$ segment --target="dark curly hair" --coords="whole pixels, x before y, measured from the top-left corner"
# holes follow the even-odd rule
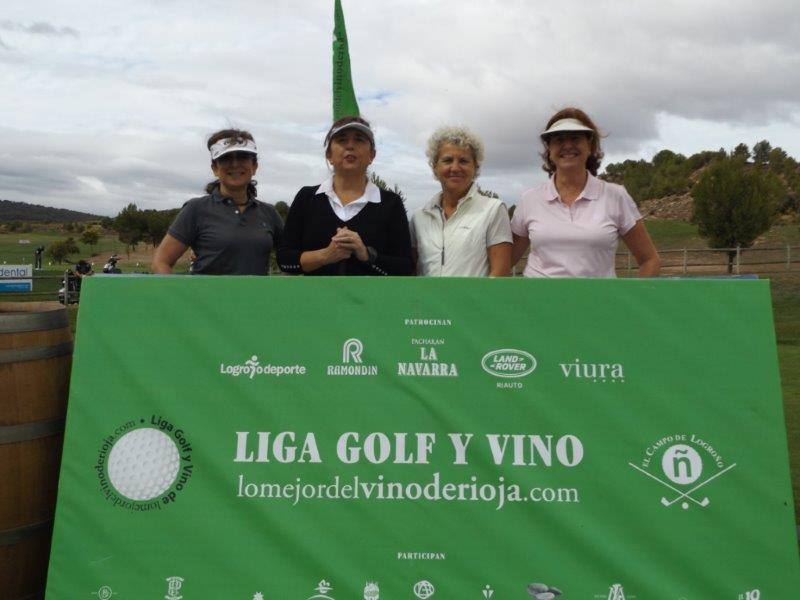
[[[592,175],[596,176],[600,166],[604,154],[600,145],[600,141],[603,136],[600,132],[598,127],[584,111],[575,107],[567,107],[560,110],[553,115],[547,123],[545,130],[549,129],[554,123],[562,119],[571,118],[576,119],[586,126],[592,129],[592,134],[586,132],[590,140],[590,155],[587,159],[586,168]],[[554,174],[556,170],[555,164],[550,160],[547,140],[542,138],[543,150],[540,154],[543,160],[542,168],[550,175]]]

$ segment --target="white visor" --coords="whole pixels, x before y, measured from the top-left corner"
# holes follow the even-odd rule
[[[349,122],[330,131],[325,141],[325,147],[328,147],[332,138],[338,133],[347,129],[356,129],[367,135],[374,147],[374,135],[370,127],[362,123],[356,122]]]
[[[557,121],[550,126],[547,130],[542,132],[540,136],[544,139],[553,134],[567,132],[588,132],[593,134],[595,132],[590,128],[585,125],[577,119],[573,118],[565,118]]]
[[[216,160],[220,157],[231,152],[246,152],[258,155],[257,147],[254,141],[240,137],[238,138],[227,138],[219,141],[212,145],[210,152],[212,161]]]

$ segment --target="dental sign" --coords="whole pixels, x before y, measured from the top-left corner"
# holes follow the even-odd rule
[[[12,293],[21,292],[28,292],[32,291],[32,278],[33,274],[32,265],[28,264],[26,265],[0,265],[0,292],[8,292]]]
[[[82,295],[47,593],[47,598],[305,600],[454,599],[793,598],[800,584],[787,451],[767,281],[502,280],[395,278],[263,278],[207,277],[125,278],[87,279]],[[732,319],[728,306],[747,319]],[[104,315],[118,315],[112,328]]]

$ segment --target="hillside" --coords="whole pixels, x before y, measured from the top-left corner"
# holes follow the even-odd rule
[[[101,216],[71,210],[6,200],[0,200],[0,223],[16,221],[33,222],[73,222],[94,221],[101,220]]]
[[[753,145],[752,150],[743,142],[729,152],[722,148],[716,151],[702,151],[687,157],[681,154],[665,149],[655,154],[651,160],[626,160],[622,162],[608,164],[600,177],[608,181],[624,185],[646,217],[687,221],[691,219],[693,190],[703,173],[714,161],[728,157],[740,159],[741,169],[748,170],[758,169],[775,177],[782,189],[777,207],[778,213],[788,220],[796,220],[800,211],[800,163],[779,147],[774,147],[765,139]]]

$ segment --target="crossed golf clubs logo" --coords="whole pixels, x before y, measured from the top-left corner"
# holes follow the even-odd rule
[[[662,506],[669,507],[681,500],[688,500],[702,508],[707,507],[710,503],[709,497],[704,497],[699,500],[691,495],[695,492],[737,466],[735,462],[702,481],[696,483],[702,473],[703,468],[701,456],[691,447],[684,444],[678,444],[670,447],[665,452],[661,462],[664,472],[668,479],[674,483],[685,485],[697,484],[687,490],[683,491],[646,470],[631,462],[630,466],[679,495],[670,500],[662,496],[661,500]],[[683,501],[681,505],[684,510],[689,508],[689,502]]]

